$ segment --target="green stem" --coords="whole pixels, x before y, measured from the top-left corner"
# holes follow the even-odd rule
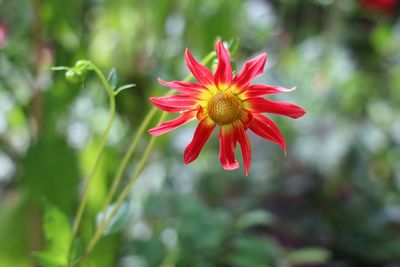
[[[104,216],[99,225],[87,248],[83,257],[76,264],[76,266],[81,266],[94,249],[100,239],[110,220],[120,208],[123,202],[130,192],[131,188],[138,178],[143,170],[155,142],[155,136],[152,136],[146,148],[142,158],[135,170],[134,174],[129,179],[128,183],[118,197],[113,207],[109,216]],[[106,200],[103,210],[104,215],[107,208],[111,203],[124,172],[131,157],[136,148],[139,141],[157,111],[156,107],[152,107],[142,122],[131,143],[118,168],[112,184],[110,192]],[[213,60],[216,54],[213,50],[202,60],[201,64],[206,65]],[[157,125],[163,122],[168,112],[162,112],[162,114]],[[193,76],[189,74],[185,77],[184,81],[189,81]],[[173,94],[174,90],[170,90],[164,95],[169,95]]]
[[[121,193],[118,197],[109,216],[104,220],[100,224],[94,236],[90,242],[85,253],[86,255],[90,255],[100,238],[102,234],[106,228],[109,221],[115,214],[121,206],[123,202],[129,194],[133,185],[137,180],[142,172],[144,168],[151,151],[154,146],[156,138],[154,135],[150,139],[148,144],[140,161],[133,174],[129,179],[128,185],[126,185]],[[158,124],[163,122],[166,118],[167,112],[162,112]]]
[[[126,152],[118,168],[111,187],[110,192],[107,197],[105,204],[102,209],[103,213],[111,203],[111,202],[114,197],[119,184],[123,176],[123,174],[132,155],[135,150],[140,139],[147,127],[158,110],[153,106],[142,122]]]
[[[140,139],[158,110],[157,108],[153,106],[150,111],[149,111],[140,125],[132,141],[119,166],[118,167],[116,175],[114,176],[110,191],[108,195],[104,206],[102,210],[105,212],[107,208],[111,203],[111,202],[114,197],[119,184],[123,176],[123,174],[132,155],[135,150]],[[207,65],[216,55],[214,51],[212,51],[203,59],[202,64]],[[185,77],[184,81],[189,81],[192,77],[190,74]],[[165,96],[173,94],[174,92],[173,90],[169,90],[165,95]]]
[[[89,187],[98,168],[103,154],[105,144],[106,144],[109,135],[115,116],[115,96],[113,90],[105,77],[99,68],[91,62],[91,67],[100,79],[104,86],[108,94],[110,110],[110,114],[107,125],[103,134],[100,141],[99,150],[96,157],[95,162],[89,174],[84,182],[84,188],[82,197],[74,220],[73,229],[72,236],[73,234],[72,241],[73,241],[77,235],[79,229],[83,214],[88,198]],[[71,251],[72,249],[72,243],[71,245]]]

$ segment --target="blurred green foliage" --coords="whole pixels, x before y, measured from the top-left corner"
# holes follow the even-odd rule
[[[249,177],[243,177],[241,170],[226,173],[218,164],[217,138],[212,138],[197,161],[188,166],[182,165],[182,152],[193,131],[193,124],[158,139],[157,148],[143,174],[133,189],[124,216],[101,242],[88,262],[88,266],[201,266],[336,266],[399,266],[400,258],[400,71],[400,23],[398,11],[388,14],[364,8],[358,0],[274,0],[178,0],[174,1],[108,0],[72,0],[64,2],[53,0],[0,0],[0,267],[40,266],[33,252],[53,247],[47,241],[56,235],[66,247],[69,231],[65,221],[71,221],[77,206],[81,180],[87,175],[94,162],[100,137],[108,116],[107,98],[95,76],[89,74],[83,86],[66,83],[63,73],[50,71],[51,66],[70,66],[80,59],[91,59],[107,73],[115,67],[120,84],[137,84],[134,88],[122,91],[117,97],[118,114],[93,185],[80,234],[84,246],[94,231],[97,214],[103,205],[116,167],[141,120],[150,107],[148,97],[167,92],[156,81],[157,76],[167,80],[181,79],[188,73],[183,64],[184,48],[189,47],[199,59],[213,49],[216,38],[241,40],[233,59],[237,66],[250,57],[266,50],[269,57],[265,73],[258,82],[298,88],[295,92],[275,98],[295,102],[308,109],[307,116],[297,121],[274,117],[289,144],[286,158],[278,147],[251,135],[254,159]],[[133,168],[142,154],[137,153],[131,163]],[[53,217],[60,222],[55,228],[48,219]],[[43,205],[43,198],[53,205]]]
[[[43,223],[44,233],[47,240],[47,246],[46,251],[36,253],[35,256],[42,265],[46,266],[66,266],[68,263],[68,257],[72,240],[72,230],[68,218],[57,208],[49,203],[45,203],[45,210]]]

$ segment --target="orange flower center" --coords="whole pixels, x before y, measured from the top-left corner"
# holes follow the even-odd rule
[[[237,120],[241,118],[241,103],[235,96],[230,93],[219,92],[210,99],[207,106],[208,114],[211,119],[215,122],[221,125],[230,124]]]

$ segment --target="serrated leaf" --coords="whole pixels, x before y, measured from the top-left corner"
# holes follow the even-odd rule
[[[127,223],[129,219],[130,213],[129,214],[130,207],[128,202],[124,202],[111,219],[109,219],[109,217],[114,207],[114,204],[109,206],[106,211],[105,213],[101,212],[96,217],[97,224],[98,226],[105,216],[109,222],[103,234],[103,235],[107,235],[111,234],[116,233],[123,229]]]
[[[272,224],[274,222],[275,218],[273,214],[267,211],[263,210],[254,210],[244,214],[238,218],[236,225],[238,229],[243,229],[254,226],[259,225],[263,225],[268,226]]]
[[[114,91],[116,87],[117,88],[118,83],[118,79],[117,72],[115,68],[114,68],[109,72],[108,77],[107,79],[111,86]]]
[[[66,266],[68,262],[69,251],[72,238],[72,233],[70,224],[66,215],[60,210],[55,206],[47,202],[45,204],[45,210],[43,228],[46,239],[46,250],[39,252],[35,253],[36,259],[42,264],[47,267],[51,267]]]
[[[44,251],[42,252],[38,252],[34,253],[34,256],[37,261],[44,267],[60,267],[65,266],[65,262],[64,264],[59,262],[55,259],[52,251]]]
[[[116,95],[122,91],[136,86],[136,84],[127,84],[122,86],[121,86],[116,89],[115,90],[114,94]]]
[[[292,265],[307,264],[321,264],[325,263],[329,260],[330,256],[331,255],[329,251],[325,249],[316,247],[307,247],[309,248],[304,248],[295,250],[288,253],[287,254],[287,259]]]

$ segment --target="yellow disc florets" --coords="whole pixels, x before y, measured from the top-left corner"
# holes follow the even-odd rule
[[[222,125],[226,124],[230,124],[237,120],[241,118],[241,103],[235,96],[228,92],[219,92],[210,99],[207,106],[208,116],[216,123]]]

